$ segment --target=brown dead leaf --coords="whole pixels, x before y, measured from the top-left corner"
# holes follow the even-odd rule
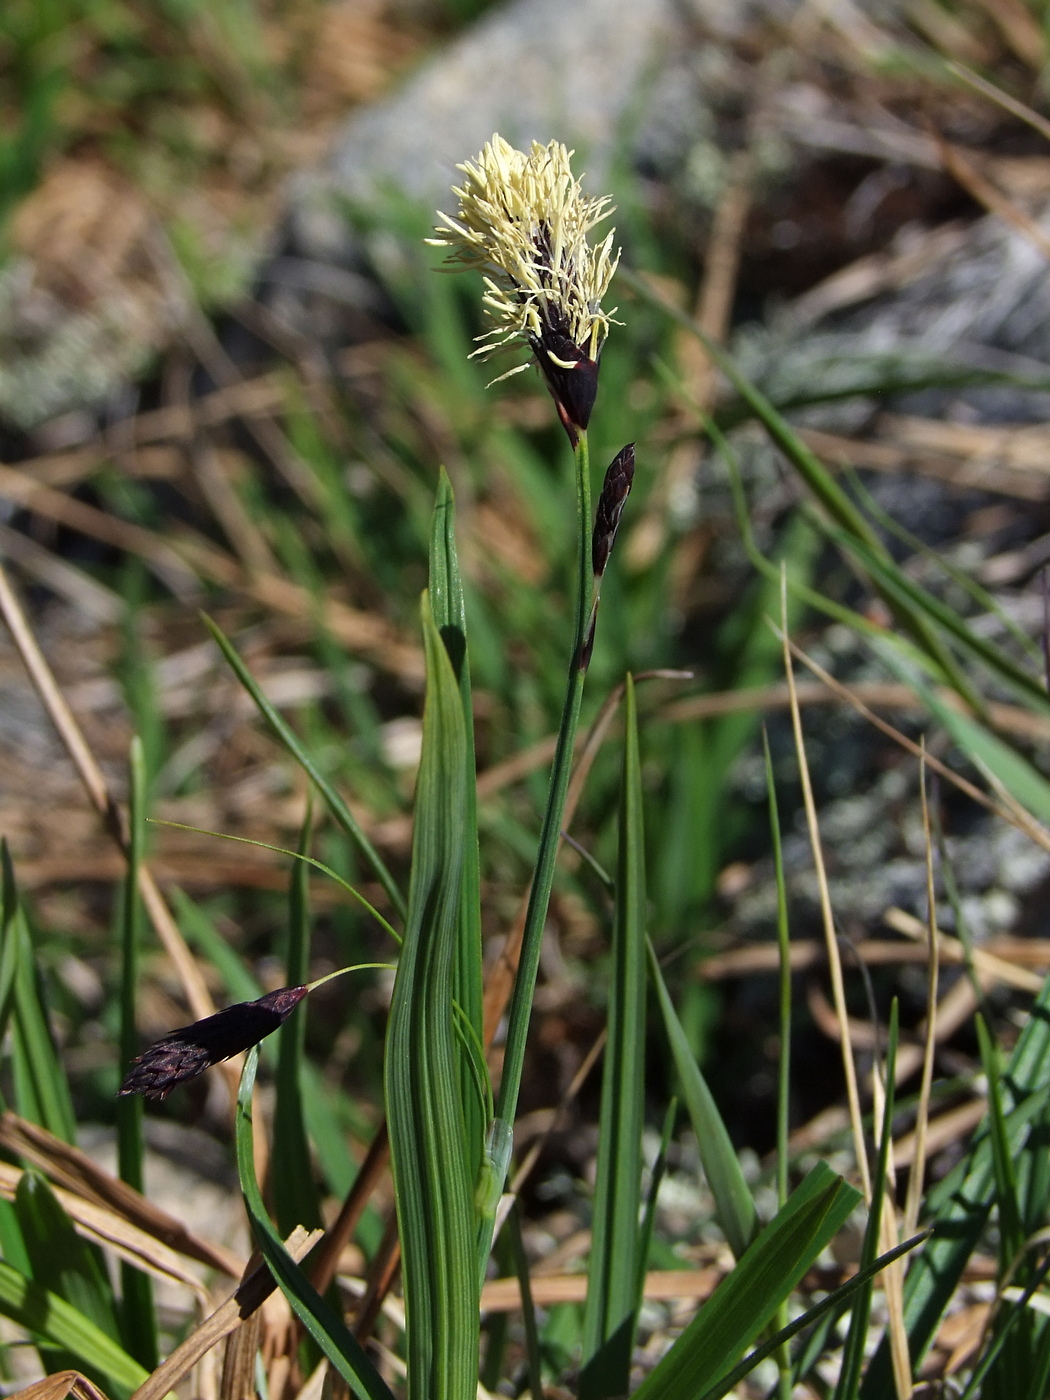
[[[74,1370],[65,1370],[54,1374],[30,1385],[12,1396],[10,1400],[107,1400],[105,1394],[85,1376]]]

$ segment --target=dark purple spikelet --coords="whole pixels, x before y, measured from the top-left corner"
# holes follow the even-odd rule
[[[599,363],[582,352],[567,335],[558,330],[545,327],[543,335],[531,339],[533,352],[573,448],[577,446],[580,432],[587,428],[596,397],[598,383]]]
[[[635,444],[629,443],[617,454],[607,470],[598,502],[592,539],[592,564],[595,577],[601,579],[609,561],[624,507],[632,486],[635,469]]]
[[[277,1029],[307,994],[307,986],[278,989],[255,1001],[236,1004],[193,1024],[174,1030],[151,1046],[132,1062],[118,1092],[122,1096],[141,1092],[147,1099],[162,1100],[179,1084],[200,1075],[204,1070],[253,1046]]]

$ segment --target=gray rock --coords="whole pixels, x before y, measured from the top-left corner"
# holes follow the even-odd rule
[[[615,152],[622,122],[675,30],[673,0],[516,0],[490,13],[421,68],[397,93],[349,119],[325,168],[297,178],[292,184],[293,225],[297,246],[310,257],[337,258],[346,246],[346,229],[334,196],[369,203],[391,191],[424,205],[449,205],[456,164],[475,155],[496,130],[517,147],[557,139],[578,151],[578,169],[587,169],[589,192],[596,192]]]

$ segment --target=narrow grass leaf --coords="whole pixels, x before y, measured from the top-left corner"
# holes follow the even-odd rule
[[[75,1143],[76,1125],[68,1083],[51,1034],[45,997],[29,926],[22,905],[16,901],[8,935],[14,943],[16,964],[14,971],[12,1056],[15,1104],[20,1116],[38,1124],[68,1143]]]
[[[764,761],[777,898],[777,933],[779,960],[780,1030],[777,1119],[777,1180],[778,1208],[785,1204],[788,1195],[790,1080],[792,1002],[792,985],[790,959],[790,936],[786,884],[776,790],[767,730],[763,724],[762,732]]]
[[[988,1123],[977,1131],[964,1160],[927,1194],[926,1211],[935,1231],[926,1249],[912,1265],[905,1284],[905,1315],[913,1364],[918,1367],[955,1292],[967,1262],[983,1234],[995,1195],[995,1171]],[[1047,1078],[1050,1073],[1050,978],[1035,1001],[1002,1077],[1004,1124],[1009,1155],[1017,1162],[1030,1148],[1045,1153],[1041,1134],[1032,1132],[1050,1106]],[[868,1366],[860,1393],[862,1400],[878,1400],[891,1384],[888,1345],[884,1341]]]
[[[455,504],[450,479],[442,467],[434,512],[430,544],[429,595],[435,624],[443,642],[459,687],[464,719],[465,804],[459,934],[454,971],[454,996],[479,1045],[483,1034],[483,994],[480,880],[473,711],[464,592],[455,539]],[[476,1093],[471,1092],[472,1063],[462,1066],[464,1107],[469,1159],[480,1164],[487,1124]]]
[[[678,1110],[678,1099],[673,1097],[665,1115],[657,1153],[653,1164],[639,1236],[637,1271],[635,1290],[636,1311],[641,1307],[644,1297],[644,1290],[650,1249],[655,1223],[659,1193],[666,1171],[668,1154]]]
[[[479,1287],[474,1189],[478,1163],[469,1162],[463,1114],[463,1059],[455,1023],[453,988],[461,921],[463,839],[465,831],[466,746],[462,699],[449,657],[424,594],[422,617],[427,676],[422,753],[417,784],[408,914],[389,1015],[384,1068],[386,1108],[403,1265],[409,1400],[475,1400],[479,1342]]]
[[[61,1297],[115,1342],[120,1341],[112,1288],[99,1252],[82,1239],[44,1177],[35,1171],[29,1170],[22,1174],[15,1192],[14,1206],[34,1283]],[[47,1359],[52,1367],[71,1366],[85,1359],[71,1351],[61,1349]],[[106,1382],[105,1374],[93,1370],[96,1379]]]
[[[306,1131],[302,1088],[306,1022],[305,1009],[301,1006],[294,1010],[278,1031],[276,1086],[273,1129],[277,1149],[272,1156],[270,1169],[277,1228],[283,1239],[299,1224],[311,1230],[322,1223]],[[289,901],[289,921],[286,986],[303,986],[309,978],[310,937],[309,904],[309,867],[302,859],[293,863]],[[312,813],[308,808],[298,848],[302,855],[308,854],[312,831]]]
[[[757,1236],[750,1248],[635,1393],[636,1400],[695,1400],[734,1364],[767,1325],[822,1250],[844,1224],[861,1195],[822,1162],[811,1171],[770,1224]]]
[[[620,268],[621,278],[700,341],[708,355],[732,384],[773,441],[796,470],[817,501],[852,541],[884,564],[884,577],[904,578],[866,518],[813,451],[802,440],[764,394],[744,375],[728,352],[711,339],[689,315],[666,300],[636,275]],[[902,625],[945,672],[961,693],[969,697],[971,688],[938,634],[931,626],[925,609],[906,596],[907,590],[901,588],[886,598],[888,603]],[[702,411],[697,410],[710,428],[714,426]]]
[[[1050,824],[1050,782],[1022,755],[981,724],[943,701],[932,688],[924,683],[891,646],[876,642],[873,647],[882,661],[911,688],[933,716],[940,722],[957,745],[978,767],[998,779],[1017,802],[1042,822]]]
[[[120,1071],[123,1080],[139,1050],[136,1022],[136,1005],[140,977],[141,908],[139,878],[145,845],[146,796],[147,780],[145,753],[139,737],[133,737],[129,752],[128,861],[121,903],[121,940]],[[157,1334],[152,1280],[147,1273],[121,1261],[123,1332],[127,1348],[150,1371],[158,1364]],[[116,1104],[118,1162],[119,1178],[141,1194],[144,1188],[143,1097],[134,1095],[119,1097]]]
[[[1029,1273],[1015,1165],[1010,1152],[1006,1128],[998,1052],[982,1016],[978,1013],[975,1018],[982,1064],[988,1085],[989,1127],[995,1184],[995,1201],[999,1236],[1000,1286],[1005,1278],[1027,1281]],[[986,1338],[986,1352],[977,1370],[985,1379],[985,1393],[991,1400],[999,1394],[1015,1396],[1027,1389],[1031,1371],[1033,1318],[1022,1303],[998,1307],[994,1316],[990,1334]],[[973,1378],[967,1390],[974,1393]]]
[[[872,1265],[877,1256],[889,1164],[889,1151],[893,1134],[896,1058],[899,1034],[898,1005],[896,997],[892,1003],[884,1077],[885,1093],[878,1155],[867,1222],[861,1250],[860,1265],[862,1271]],[[861,1377],[871,1310],[872,1282],[870,1278],[856,1293],[843,1354],[839,1378],[834,1394],[834,1400],[855,1400]]]
[[[941,682],[952,679],[943,665],[906,638],[894,635],[862,614],[828,597],[789,574],[787,582],[789,594],[794,599],[872,639],[889,639],[917,666],[925,670]],[[712,418],[703,416],[704,426],[726,465],[738,528],[745,551],[754,567],[780,590],[781,568],[762,554],[755,539],[740,464],[733,449]],[[819,517],[815,523],[824,526]]]
[[[1016,1373],[1004,1377],[993,1374],[993,1368],[1000,1369],[1004,1351],[1015,1341],[1017,1326],[1031,1321],[1029,1304],[1050,1271],[1050,1255],[1036,1272],[1023,1292],[997,1321],[996,1333],[978,1364],[974,1368],[959,1400],[974,1400],[978,1395],[991,1400],[1004,1396],[1011,1400],[1022,1393],[1024,1382]],[[1030,1335],[1025,1338],[1021,1353],[1022,1363],[1030,1358],[1032,1351]],[[1026,1365],[1023,1369],[1031,1372],[1032,1368]]]
[[[1001,681],[1017,693],[1022,700],[1044,713],[1050,712],[1050,701],[1042,677],[1022,668],[1001,648],[974,633],[960,614],[915,582],[902,570],[862,543],[847,538],[841,531],[825,531],[848,551],[871,577],[873,581],[904,606],[917,609],[932,623],[944,628],[956,643],[968,653],[972,659],[983,663]],[[968,696],[968,687],[962,687],[960,692]]]
[[[794,1336],[815,1324],[814,1331],[826,1335],[824,1327],[828,1320],[842,1315],[851,1297],[859,1289],[865,1287],[883,1269],[909,1253],[928,1238],[929,1231],[923,1232],[888,1251],[866,1268],[860,1269],[851,1279],[780,1329],[735,1367],[699,1395],[691,1395],[688,1400],[717,1400],[734,1390],[745,1377],[760,1363],[786,1345]]]
[[[995,1191],[999,1217],[1000,1257],[1004,1270],[1011,1266],[1024,1247],[1024,1234],[1020,1214],[1015,1169],[1007,1133],[998,1052],[982,1016],[978,1012],[975,1021],[982,1064],[987,1083],[988,1103],[988,1127],[995,1181]]]
[[[6,838],[0,837],[0,1046],[5,1042],[13,1007],[14,989],[20,941],[16,931],[19,905],[13,865]]]
[[[592,1235],[584,1329],[583,1367],[579,1389],[580,1400],[599,1400],[626,1393],[636,1326],[638,1260],[645,1080],[646,944],[646,891],[642,788],[634,681],[628,674],[625,692],[625,740],[619,812],[619,840],[607,1041],[604,1057]]]
[[[362,854],[372,869],[399,916],[404,917],[405,905],[403,896],[387,866],[336,789],[321,773],[291,728],[272,704],[268,700],[233,646],[212,619],[203,614],[203,620],[226,659],[276,736],[309,776],[323,797],[333,817]]]
[[[524,1244],[519,1206],[516,1200],[511,1208],[505,1227],[511,1244],[515,1272],[518,1279],[522,1303],[522,1312],[525,1335],[529,1390],[533,1400],[544,1400],[544,1389],[542,1381],[542,1365],[538,1324],[532,1294],[528,1259]]]
[[[759,1227],[755,1205],[728,1133],[706,1082],[694,1058],[688,1039],[676,1013],[661,972],[651,942],[648,946],[650,974],[654,983],[687,1110],[691,1120],[705,1174],[715,1202],[716,1215],[734,1255],[739,1260],[751,1244]]]
[[[93,1322],[68,1302],[22,1274],[6,1261],[0,1260],[0,1312],[28,1331],[79,1358],[79,1367],[91,1374],[103,1374],[107,1380],[107,1390],[126,1396],[148,1379],[148,1372]]]
[[[247,1212],[255,1239],[274,1277],[296,1315],[355,1394],[365,1400],[393,1400],[392,1394],[361,1346],[349,1331],[342,1319],[313,1288],[303,1272],[288,1254],[266,1211],[255,1175],[252,1117],[252,1100],[259,1055],[257,1045],[247,1052],[238,1095],[236,1129],[236,1149],[239,1178]]]

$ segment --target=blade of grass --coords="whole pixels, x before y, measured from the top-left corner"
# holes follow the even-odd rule
[[[1020,1269],[1027,1273],[1027,1258],[1017,1171],[1009,1149],[1000,1076],[999,1052],[981,1015],[977,1012],[975,1019],[982,1064],[988,1085],[989,1133],[993,1151],[1000,1263],[1000,1287]],[[1019,1319],[1007,1307],[1005,1319],[1001,1309],[994,1312],[985,1338],[996,1340],[986,1354],[994,1357],[994,1375],[990,1370],[992,1363],[976,1369],[987,1371],[987,1393],[1021,1394],[1027,1387],[1031,1347],[1031,1317],[1024,1313]],[[1017,1336],[1018,1323],[1022,1334]]]
[[[67,1301],[27,1278],[6,1261],[0,1260],[0,1312],[28,1331],[79,1357],[81,1368],[105,1375],[108,1389],[122,1395],[128,1395],[148,1378],[148,1372],[95,1324]]]
[[[15,1103],[20,1116],[38,1124],[68,1143],[76,1143],[76,1123],[68,1084],[51,1033],[45,996],[29,927],[22,906],[17,903],[10,932],[16,947],[16,966],[14,975],[12,1055]]]
[[[884,1201],[888,1179],[893,1128],[896,1061],[899,1031],[898,1022],[898,1004],[895,997],[891,1007],[884,1077],[885,1091],[878,1156],[867,1223],[861,1249],[860,1268],[864,1271],[876,1260],[881,1232]],[[861,1377],[871,1309],[872,1283],[870,1278],[855,1295],[849,1327],[844,1347],[840,1373],[833,1400],[855,1400]]]
[[[526,1044],[544,931],[560,841],[586,673],[582,662],[591,612],[593,581],[591,546],[592,522],[589,438],[586,431],[582,431],[574,452],[577,508],[576,599],[573,644],[546,805],[525,916],[517,968],[511,998],[496,1115],[504,1139],[512,1132],[524,1061]],[[482,1222],[479,1244],[479,1275],[484,1273],[490,1248],[492,1221]]]
[[[274,1277],[296,1315],[355,1394],[368,1400],[394,1400],[392,1393],[343,1321],[320,1296],[288,1254],[266,1211],[255,1175],[252,1117],[252,1099],[259,1057],[256,1045],[246,1054],[237,1101],[236,1144],[238,1171],[246,1208],[255,1239]]]
[[[875,583],[903,605],[919,609],[933,623],[944,628],[954,642],[968,652],[972,659],[982,662],[998,679],[1013,690],[1029,705],[1044,713],[1050,712],[1050,702],[1042,675],[1030,674],[993,643],[975,634],[959,614],[912,580],[901,570],[884,559],[864,543],[848,537],[841,531],[825,525],[824,532],[855,558]],[[949,672],[957,690],[973,705],[972,686],[958,685],[956,677]],[[973,708],[981,709],[979,701]]]
[[[279,1146],[271,1158],[270,1173],[277,1227],[283,1238],[299,1223],[310,1230],[322,1224],[305,1125],[302,1083],[306,1021],[302,1005],[294,1010],[279,1030],[273,1128],[274,1140]],[[309,974],[310,942],[309,899],[309,867],[303,859],[293,864],[289,897],[289,930],[285,985],[294,987],[306,984]],[[312,810],[308,807],[299,843],[299,854],[307,856],[312,834]]]
[[[661,1132],[657,1154],[653,1164],[639,1235],[635,1304],[636,1313],[640,1310],[644,1297],[644,1290],[660,1188],[666,1173],[668,1153],[678,1110],[678,1099],[673,1097],[666,1112]]]
[[[445,646],[458,685],[463,709],[465,740],[465,800],[462,877],[463,885],[460,906],[461,927],[458,940],[454,978],[454,997],[479,1045],[483,1034],[482,941],[474,727],[465,602],[455,537],[455,502],[449,477],[442,467],[435,506],[430,545],[429,590],[435,624]],[[487,1125],[469,1081],[471,1066],[465,1064],[462,1089],[468,1144],[468,1160],[480,1164]]]
[[[620,273],[627,284],[698,339],[711,359],[728,379],[763,426],[769,437],[795,468],[816,500],[850,538],[873,555],[886,560],[886,570],[895,577],[901,574],[863,514],[818,458],[797,435],[786,420],[740,370],[731,356],[711,339],[689,315],[666,300],[635,274],[621,268]],[[912,601],[898,596],[887,600],[903,626],[945,672],[957,689],[972,702],[977,698],[921,607],[917,610]],[[707,424],[709,419],[695,405],[691,405]]]
[[[14,1204],[34,1283],[62,1298],[116,1343],[120,1341],[112,1287],[99,1252],[82,1239],[44,1177],[36,1171],[26,1170],[16,1188]],[[52,1369],[70,1365],[83,1358],[63,1349],[48,1360]],[[92,1375],[103,1383],[107,1380],[105,1373],[92,1368]]]
[[[987,1122],[977,1133],[964,1160],[927,1194],[926,1209],[935,1231],[928,1247],[912,1264],[905,1286],[905,1313],[913,1366],[919,1365],[953,1296],[967,1261],[979,1242],[992,1206],[995,1190],[993,1151]],[[1050,1065],[1050,978],[1036,999],[1003,1075],[1006,1145],[1015,1161],[1031,1144],[1044,1152],[1032,1130],[1050,1103],[1046,1080]],[[889,1358],[888,1347],[882,1343],[867,1369],[860,1393],[864,1400],[875,1400],[887,1392]]]
[[[607,1043],[604,1058],[591,1248],[583,1339],[583,1365],[579,1385],[580,1400],[601,1400],[627,1392],[635,1332],[643,1126],[644,1122],[646,907],[645,851],[636,699],[633,678],[628,673],[625,694],[625,738],[619,818],[619,843]]]
[[[995,596],[979,584],[971,574],[953,564],[883,510],[873,495],[868,491],[854,468],[848,468],[848,478],[852,490],[862,502],[866,511],[886,530],[914,552],[940,569],[982,609],[995,616],[1017,644],[1034,663],[1041,664],[1040,650],[1020,625],[1010,615]]]
[[[129,787],[127,869],[124,883],[121,913],[121,940],[120,1071],[123,1078],[139,1050],[136,1022],[136,1003],[140,977],[141,908],[139,877],[144,853],[147,773],[143,746],[137,735],[132,740],[129,755]],[[147,1273],[121,1261],[124,1336],[129,1352],[150,1371],[158,1364],[157,1334],[152,1281]],[[144,1190],[143,1158],[144,1154],[143,1128],[144,1100],[138,1095],[119,1097],[116,1104],[118,1166],[119,1178],[140,1193]]]
[[[0,1028],[0,1047],[5,1043],[9,1024],[13,1010],[15,977],[19,959],[20,939],[18,922],[19,904],[13,864],[6,838],[0,837]]]
[[[319,870],[333,880],[372,916],[396,942],[400,942],[400,936],[392,926],[375,908],[358,889],[344,879],[330,866],[312,856],[258,840],[192,826],[182,823],[153,819],[153,824],[166,826],[256,847],[289,856],[293,859]]]
[[[889,639],[910,660],[942,683],[950,679],[943,667],[905,637],[894,635],[862,614],[834,600],[788,575],[788,588],[792,598],[853,629],[863,636],[875,639]],[[754,567],[768,580],[780,586],[782,566],[774,563],[763,555],[755,540],[740,464],[729,442],[711,417],[703,417],[704,427],[726,465],[738,528],[745,551]],[[825,529],[827,524],[818,517],[816,523]]]
[[[981,1394],[989,1373],[1012,1338],[1012,1330],[1020,1319],[1026,1317],[1028,1304],[1050,1272],[1050,1255],[1033,1275],[1022,1295],[1007,1314],[992,1343],[971,1374],[967,1385],[959,1400],[972,1400]],[[1013,1394],[1021,1393],[1015,1390]]]
[[[291,728],[276,709],[268,700],[231,643],[212,619],[202,613],[202,619],[231,667],[278,739],[309,776],[323,797],[334,819],[360,851],[378,879],[400,918],[406,916],[404,899],[390,871],[341,796],[322,774],[308,754]]]
[[[750,1248],[635,1393],[636,1400],[694,1400],[731,1366],[774,1317],[779,1306],[797,1285],[812,1262],[839,1229],[860,1199],[859,1193],[821,1162],[813,1169],[770,1224],[757,1236]]]
[[[451,664],[424,593],[421,607],[427,675],[422,754],[417,782],[409,906],[388,1023],[384,1068],[386,1109],[401,1248],[406,1312],[406,1349],[410,1400],[441,1396],[448,1400],[475,1400],[479,1338],[479,1287],[474,1193],[476,1166],[467,1160],[463,1121],[463,1058],[454,1021],[453,980],[461,918],[466,759],[462,699]]]
[[[779,956],[779,989],[780,1029],[777,1125],[777,1183],[778,1207],[783,1207],[788,1197],[790,1102],[790,1067],[792,998],[790,952],[790,930],[788,916],[786,884],[776,790],[767,729],[762,725],[763,750],[777,898],[777,933]]]
[[[706,1177],[714,1199],[718,1221],[736,1258],[740,1259],[753,1241],[759,1225],[754,1202],[726,1128],[705,1080],[694,1058],[689,1041],[675,1011],[650,941],[648,947],[649,970],[655,987],[686,1107],[689,1113]]]
[[[927,1129],[936,1048],[940,937],[937,925],[937,911],[933,856],[933,841],[927,790],[925,747],[923,742],[923,758],[920,762],[920,791],[925,843],[926,887],[928,910],[928,946],[926,1028],[923,1057],[923,1066],[915,1128],[915,1147],[904,1211],[903,1232],[906,1237],[912,1235],[917,1228],[925,1178]],[[972,982],[976,981],[972,973],[972,954],[968,953]]]
[[[999,1219],[1000,1253],[1003,1267],[1008,1268],[1024,1246],[1024,1234],[1019,1213],[1016,1174],[1006,1128],[998,1052],[982,1016],[978,1012],[975,1021],[982,1064],[988,1086],[989,1126]]]
[[[879,657],[896,676],[909,686],[960,748],[983,771],[990,773],[1002,783],[1017,802],[1040,821],[1050,824],[1050,782],[1025,758],[978,722],[945,703],[932,688],[924,683],[892,647],[875,641],[873,648]]]
[[[788,1199],[792,985],[790,954],[790,934],[782,846],[775,783],[767,730],[764,723],[762,729],[763,751],[777,898],[777,933],[779,960],[779,1045],[776,1170],[778,1208],[782,1208]],[[792,1382],[790,1360],[785,1346],[777,1351],[780,1400],[791,1400]],[[780,1306],[777,1321],[781,1330],[788,1325],[787,1302]]]
[[[528,1262],[523,1240],[519,1208],[516,1200],[510,1210],[505,1226],[511,1243],[514,1266],[521,1294],[529,1389],[533,1400],[544,1400],[539,1333],[532,1293]]]
[[[841,1030],[841,1050],[855,1154],[866,1201],[870,1200],[871,1186],[864,1140],[857,1079],[851,1044],[841,963],[824,862],[818,822],[803,734],[787,631],[786,572],[781,573],[781,628],[785,675],[788,684],[793,733],[811,849],[820,896],[821,914],[837,1019]]]
[[[691,1395],[689,1400],[719,1400],[734,1389],[755,1367],[807,1327],[843,1313],[851,1295],[864,1286],[882,1270],[905,1256],[928,1238],[928,1230],[881,1255],[869,1268],[861,1270],[839,1288],[830,1293],[817,1304],[801,1314],[748,1356],[737,1366],[700,1395]]]

